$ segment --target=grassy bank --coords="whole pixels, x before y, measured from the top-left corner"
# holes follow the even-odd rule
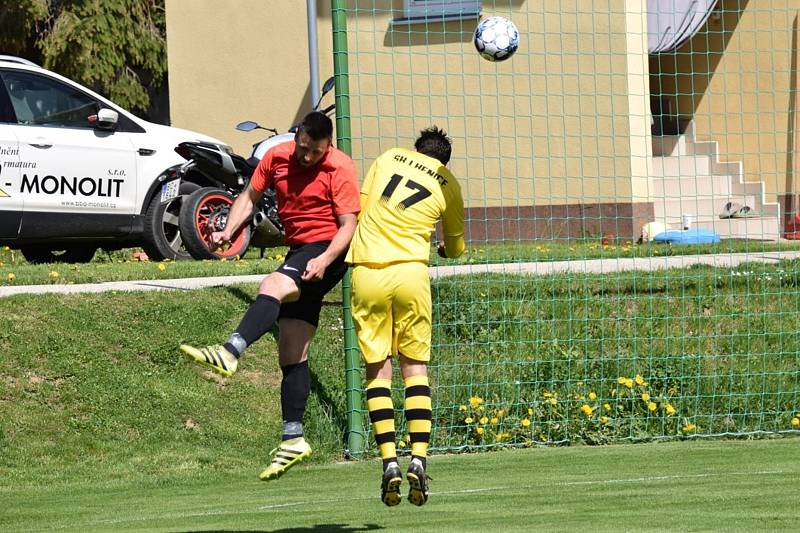
[[[488,275],[446,278],[434,283],[434,358],[430,376],[435,390],[433,447],[437,450],[569,442],[604,443],[635,440],[696,438],[705,435],[747,435],[796,431],[800,421],[800,341],[796,321],[800,307],[798,261],[774,265],[752,264],[730,269],[703,267],[671,271],[535,277]],[[279,380],[274,341],[266,337],[249,351],[234,379],[220,380],[181,359],[176,348],[182,341],[208,345],[226,339],[254,295],[255,285],[188,291],[73,295],[15,296],[0,299],[0,466],[0,475],[16,486],[34,486],[78,479],[144,479],[154,475],[192,476],[240,467],[258,473],[280,433]],[[341,457],[346,413],[339,291],[326,304],[311,357],[312,395],[305,426],[315,451],[312,461],[325,462]],[[402,415],[398,415],[398,436],[406,447]],[[396,406],[402,406],[402,390],[398,379],[395,391]]]

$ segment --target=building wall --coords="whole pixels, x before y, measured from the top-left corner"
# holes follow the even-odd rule
[[[672,53],[653,58],[650,63],[651,83],[655,94],[662,94],[673,102],[673,109],[683,121],[694,120],[697,141],[719,141],[721,159],[742,161],[747,181],[765,181],[771,202],[785,194],[796,195],[798,191],[798,140],[795,134],[797,124],[796,111],[798,28],[800,0],[720,0],[708,22],[694,37]]]
[[[227,142],[240,154],[249,154],[252,144],[263,138],[267,132],[259,130],[245,134],[234,129],[237,122],[252,120],[284,132],[312,107],[309,91],[309,68],[305,1],[227,0],[223,10],[217,0],[166,0],[167,35],[171,120],[173,125],[203,132]],[[320,84],[332,73],[332,43],[329,11],[320,10],[318,25],[320,62],[319,69]]]
[[[516,239],[599,234],[607,231],[632,236],[653,211],[647,185],[650,137],[644,1],[593,0],[590,10],[579,0],[562,0],[555,11],[550,0],[512,2],[503,14],[512,17],[524,39],[515,58],[499,64],[480,59],[471,43],[475,20],[393,27],[389,20],[399,14],[400,0],[349,3],[348,32],[353,155],[362,173],[380,152],[394,145],[410,146],[419,129],[437,123],[454,138],[453,171],[463,180],[467,206],[471,209],[472,233],[490,240],[510,234]],[[232,0],[222,12],[212,0],[167,1],[168,49],[173,125],[200,130],[224,140],[244,154],[260,134],[235,132],[232,125],[247,118],[282,130],[309,109],[305,2],[262,2]],[[318,1],[320,77],[323,81],[332,70],[330,3]],[[513,214],[527,219],[497,234],[495,217]],[[564,213],[563,219],[554,220],[547,214]]]

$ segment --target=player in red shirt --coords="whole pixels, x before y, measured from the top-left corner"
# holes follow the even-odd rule
[[[354,232],[360,207],[360,195],[354,162],[349,156],[332,146],[332,121],[322,112],[312,112],[305,116],[298,128],[294,141],[275,146],[265,154],[246,188],[236,199],[231,209],[225,229],[212,234],[212,242],[218,246],[225,245],[252,214],[254,205],[269,186],[275,189],[279,216],[285,228],[285,239],[290,249],[283,264],[262,280],[257,297],[245,314],[236,330],[224,344],[197,348],[183,344],[179,349],[190,359],[228,378],[236,371],[239,358],[247,347],[264,335],[279,320],[278,353],[282,372],[281,397],[283,428],[282,442],[276,450],[271,463],[259,476],[264,481],[279,477],[292,466],[310,455],[312,450],[303,437],[303,417],[310,388],[310,376],[307,359],[308,349],[317,327],[323,298],[343,277],[347,269],[344,259]]]

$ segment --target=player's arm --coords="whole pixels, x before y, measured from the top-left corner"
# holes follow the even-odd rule
[[[339,227],[337,232],[334,236],[325,252],[314,258],[308,261],[305,272],[301,275],[304,281],[318,281],[323,278],[326,268],[337,258],[345,253],[349,246],[355,232],[357,221],[357,216],[354,212],[337,216]]]
[[[263,192],[254,188],[252,183],[248,183],[244,191],[237,196],[230,210],[226,225],[223,231],[213,232],[211,236],[212,244],[216,247],[230,242],[233,236],[239,229],[252,215],[255,206]]]
[[[444,243],[439,245],[438,253],[441,257],[448,258],[457,258],[465,251],[464,230],[464,214],[463,199],[457,183],[453,182],[447,186],[445,193],[446,207],[442,218],[442,222],[444,237]]]

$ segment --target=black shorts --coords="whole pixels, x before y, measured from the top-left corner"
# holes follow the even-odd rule
[[[279,318],[290,318],[303,320],[314,326],[318,326],[322,302],[326,294],[336,286],[344,276],[348,267],[344,261],[346,253],[335,259],[326,269],[322,280],[314,282],[303,281],[301,277],[306,268],[308,261],[320,255],[328,248],[329,242],[317,242],[290,248],[284,262],[276,271],[289,277],[295,282],[300,291],[300,298],[293,302],[283,302],[280,309]]]

